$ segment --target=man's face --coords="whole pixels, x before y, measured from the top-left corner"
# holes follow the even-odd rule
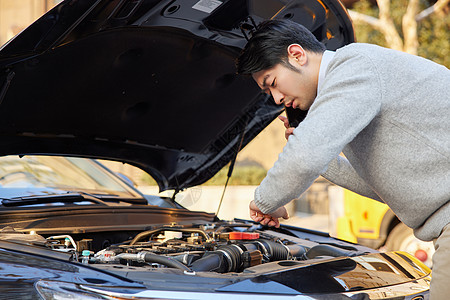
[[[295,71],[282,64],[279,64],[270,69],[263,70],[253,74],[252,77],[264,92],[272,96],[276,104],[283,104],[287,107],[298,108],[302,110],[308,110],[312,104],[317,94],[317,77],[312,76],[308,69],[299,65],[295,58],[289,58],[289,61],[294,68],[299,71]]]

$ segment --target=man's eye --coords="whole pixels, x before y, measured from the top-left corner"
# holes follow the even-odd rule
[[[274,79],[271,84],[272,87],[274,87],[276,83],[276,81]]]

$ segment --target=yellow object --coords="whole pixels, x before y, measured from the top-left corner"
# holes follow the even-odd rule
[[[383,218],[389,208],[386,204],[361,196],[348,190],[344,190],[344,216],[340,216],[337,221],[337,237],[352,242],[356,242],[357,238],[372,239],[377,239],[380,235],[380,229]]]
[[[337,223],[337,232],[338,236],[337,237],[343,240],[354,243],[357,243],[357,239],[355,235],[354,236],[353,231],[351,227],[351,221],[348,217],[344,216],[338,218]]]

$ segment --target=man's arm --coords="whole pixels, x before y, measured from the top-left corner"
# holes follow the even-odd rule
[[[251,201],[249,205],[250,215],[251,219],[262,224],[262,225],[275,226],[276,228],[280,227],[279,217],[280,218],[287,219],[290,217],[289,216],[285,207],[284,206],[277,209],[277,210],[270,214],[263,214],[258,208],[254,202],[255,201]]]
[[[356,172],[346,158],[339,156],[337,158],[331,161],[326,172],[322,174],[324,178],[335,184],[352,191],[358,194],[378,201],[383,202],[379,197]]]
[[[311,107],[305,120],[294,130],[278,160],[270,170],[255,192],[255,204],[264,214],[270,214],[280,207],[297,198],[311,185],[318,176],[326,171],[330,162],[338,156],[346,145],[352,141],[373,119],[379,112],[381,108],[381,92],[380,81],[376,67],[370,60],[363,57],[357,53],[347,53],[346,57],[340,65],[335,62],[330,63],[322,90]]]
[[[352,191],[358,194],[384,203],[379,197],[361,177],[359,176],[346,158],[341,156],[337,156],[336,158],[331,161],[326,172],[320,175],[329,181],[337,185]],[[284,116],[277,117],[282,121],[286,129],[285,132],[285,137],[287,141],[292,134],[295,128],[289,126],[288,119]]]

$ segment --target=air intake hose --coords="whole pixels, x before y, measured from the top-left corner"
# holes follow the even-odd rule
[[[290,245],[286,246],[282,244],[273,241],[260,239],[260,240],[236,244],[232,244],[219,247],[216,251],[207,252],[203,257],[195,261],[192,265],[192,270],[197,271],[212,271],[220,273],[241,271],[241,269],[245,268],[244,260],[244,255],[249,252],[256,253],[261,257],[260,251],[265,258],[266,261],[275,261],[291,259],[293,257],[303,257],[306,251],[304,247],[297,245]]]
[[[324,256],[341,257],[339,256],[351,257],[356,256],[361,254],[360,252],[354,251],[350,251],[329,245],[316,245],[308,250],[304,255],[304,259],[312,259],[319,256]]]
[[[270,261],[275,261],[292,259],[290,258],[294,257],[299,258],[303,257],[306,252],[306,250],[303,246],[299,245],[286,245],[269,240],[261,240],[256,241],[263,247],[260,247],[263,253],[267,255]]]
[[[121,259],[151,263],[157,263],[168,267],[180,269],[186,271],[191,271],[191,269],[182,263],[170,257],[159,255],[146,251],[143,251],[136,254],[124,253],[120,254],[116,256],[117,259]]]
[[[201,259],[199,259],[192,264],[192,270],[197,271],[212,271],[222,273],[236,271],[241,267],[242,263],[241,255],[244,251],[237,245],[227,245],[219,247],[216,251],[207,252]]]

